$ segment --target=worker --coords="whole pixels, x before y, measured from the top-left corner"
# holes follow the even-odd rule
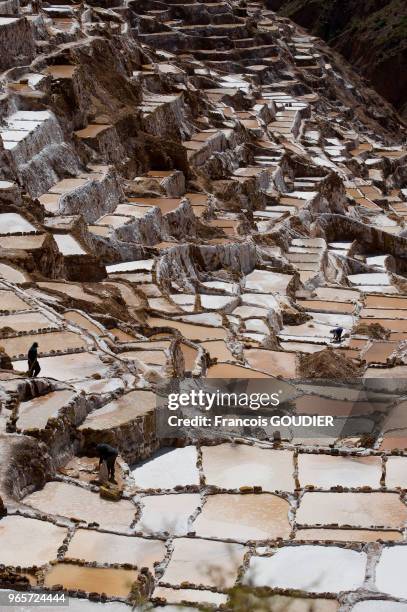
[[[338,342],[340,343],[342,338],[343,328],[339,326],[338,326],[333,329],[329,332],[333,334],[333,342]]]
[[[99,469],[103,462],[106,462],[107,467],[108,471],[108,476],[110,481],[115,483],[115,465],[119,452],[117,449],[107,444],[102,443],[96,446],[96,450],[99,456]]]
[[[33,377],[37,377],[41,370],[41,368],[38,362],[38,343],[34,342],[30,348],[28,352],[27,358],[28,362],[28,375]]]

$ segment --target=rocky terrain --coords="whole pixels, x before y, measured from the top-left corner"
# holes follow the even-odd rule
[[[405,131],[396,113],[324,44],[260,2],[166,2],[137,0],[59,4],[0,1],[0,573],[0,597],[29,589],[46,594],[62,589],[70,598],[70,612],[124,612],[147,605],[168,612],[184,601],[187,607],[335,612],[401,612],[407,610],[406,559],[407,425],[404,418],[407,371],[407,156]],[[168,381],[183,378],[293,381],[293,394],[288,411],[298,415],[333,414],[343,425],[330,437],[299,437],[289,430],[266,435],[165,441],[157,435],[156,396]],[[117,485],[99,483],[95,444],[104,441],[120,450]],[[28,377],[26,355],[33,342],[39,342],[40,377]],[[332,344],[331,329],[339,324],[345,330],[343,343]]]
[[[338,51],[362,74],[371,81],[376,90],[395,106],[406,122],[407,119],[407,79],[406,75],[407,55],[407,6],[403,0],[366,0],[362,2],[355,0],[268,0],[268,7],[290,18],[330,43]]]

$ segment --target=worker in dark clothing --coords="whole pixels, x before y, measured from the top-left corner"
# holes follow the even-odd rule
[[[41,370],[40,366],[38,362],[38,343],[34,342],[28,352],[27,358],[28,360],[28,372],[29,376],[37,377]]]
[[[339,326],[335,328],[329,332],[333,334],[333,340],[334,342],[338,342],[340,343],[342,338],[343,328]]]
[[[99,468],[105,460],[108,470],[108,477],[111,482],[115,482],[115,463],[119,453],[117,449],[107,444],[99,444],[96,446],[96,450],[99,456]]]

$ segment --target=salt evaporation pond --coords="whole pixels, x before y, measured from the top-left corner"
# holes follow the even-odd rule
[[[40,396],[26,402],[20,402],[18,416],[17,427],[23,430],[33,428],[41,429],[45,427],[49,418],[57,416],[60,409],[70,401],[75,395],[71,390],[63,390],[59,391],[54,391],[44,396]]]
[[[184,601],[193,603],[214,605],[219,606],[226,603],[227,599],[227,595],[206,590],[180,589],[173,589],[166,587],[157,587],[153,593],[153,598],[164,598],[169,604],[177,604]],[[179,612],[183,612],[186,608],[178,608]],[[159,608],[159,610],[163,610],[163,608]]]
[[[117,531],[128,531],[130,526],[134,519],[136,508],[130,501],[124,500],[113,502],[102,499],[99,495],[81,487],[61,482],[47,482],[44,488],[25,497],[23,502],[45,513],[81,520],[90,523],[98,523],[102,528]]]
[[[199,474],[196,466],[197,462],[197,452],[195,446],[185,446],[187,447],[168,450],[163,450],[156,454],[150,459],[140,464],[132,470],[131,474],[135,482],[136,486],[140,489],[172,489],[178,485],[183,486],[199,484]]]
[[[252,557],[246,577],[245,582],[257,587],[267,586],[272,588],[291,589],[297,589],[308,592],[322,593],[326,592],[333,593],[354,590],[362,586],[364,579],[367,559],[366,554],[337,547],[331,547],[304,545],[278,549],[272,557]]]
[[[388,457],[386,464],[386,486],[389,488],[394,488],[398,487],[400,488],[407,489],[407,457]]]
[[[15,566],[30,567],[35,565],[40,566],[45,564],[57,558],[57,552],[67,534],[67,530],[63,528],[44,521],[18,516],[11,515],[3,517],[0,521],[0,564],[7,566]]]
[[[169,563],[161,579],[163,583],[168,583],[175,586],[185,582],[196,585],[203,585],[208,587],[229,588],[235,583],[238,569],[243,562],[243,557],[246,551],[245,547],[239,544],[188,538],[179,538],[174,541],[174,549]]]
[[[398,598],[407,598],[406,566],[407,562],[407,547],[403,546],[395,546],[383,550],[376,568],[376,585],[380,592],[387,593]]]
[[[242,486],[261,486],[264,491],[273,491],[277,490],[294,491],[293,471],[294,473],[293,456],[292,451],[281,451],[259,448],[255,446],[243,445],[221,444],[221,445],[202,448],[203,462],[203,468],[207,484],[227,489],[236,489]]]
[[[223,539],[228,538],[239,541],[275,539],[279,537],[287,540],[291,532],[291,527],[287,517],[291,505],[283,498],[270,494],[253,495],[249,494],[220,494],[208,496],[201,513],[194,522],[193,529],[198,537]]]
[[[127,597],[131,591],[132,585],[138,578],[138,572],[134,570],[130,570],[109,568],[100,568],[81,566],[70,564],[58,563],[52,567],[50,571],[46,574],[44,585],[50,587],[57,585],[62,585],[64,589],[78,590],[82,590],[88,593],[94,592],[99,593],[105,593],[109,596]]]
[[[90,530],[78,529],[75,533],[69,545],[66,557],[72,559],[79,559],[90,563],[95,562],[105,564],[128,564],[140,567],[148,566],[152,570],[155,562],[160,562],[164,559],[166,552],[165,544],[161,541],[126,536],[100,532]]]
[[[331,492],[327,493],[319,492],[306,492],[302,498],[297,512],[296,519],[298,524],[309,525],[323,524],[330,525],[334,524],[361,527],[377,527],[402,528],[407,518],[407,508],[396,493],[382,493],[378,492],[362,493],[356,493],[352,492],[342,493]]]
[[[179,494],[146,496],[141,499],[142,509],[141,517],[134,527],[136,532],[141,531],[144,535],[157,534],[167,532],[171,534],[179,536],[187,534],[189,530],[188,519],[197,509],[201,504],[201,499],[199,494],[185,494],[177,493]]]
[[[402,534],[397,531],[385,530],[387,531],[379,530],[348,529],[312,528],[306,529],[297,529],[295,539],[298,541],[319,541],[323,540],[341,542],[371,542],[379,540],[388,541],[395,541],[402,540],[403,538]]]
[[[299,454],[298,461],[299,479],[301,487],[312,485],[319,488],[330,488],[338,485],[350,488],[357,488],[365,486],[369,486],[373,488],[379,488],[382,470],[380,457],[338,457],[321,454]]]
[[[351,612],[407,612],[407,603],[388,601],[380,599],[376,600],[365,600],[365,601],[356,603],[354,607],[352,607]]]

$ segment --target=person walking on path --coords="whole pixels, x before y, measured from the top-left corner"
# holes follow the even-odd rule
[[[34,342],[30,348],[27,355],[28,363],[28,374],[33,377],[37,377],[41,370],[41,368],[38,362],[38,343]]]

